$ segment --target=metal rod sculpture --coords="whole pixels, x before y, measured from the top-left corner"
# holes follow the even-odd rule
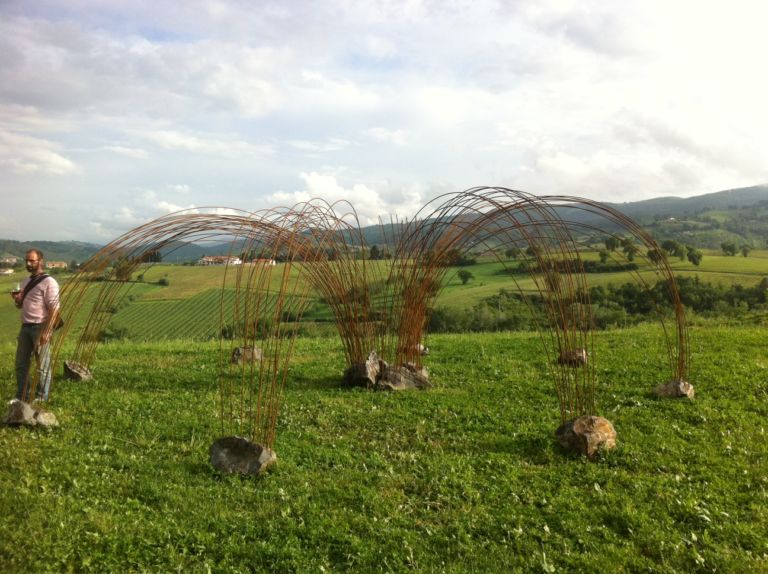
[[[62,290],[65,330],[53,346],[54,365],[74,317],[90,303],[87,320],[70,359],[72,364],[90,367],[96,347],[116,307],[131,287],[124,279],[158,251],[172,251],[184,242],[231,240],[233,248],[258,254],[260,259],[279,259],[286,263],[278,269],[269,265],[242,265],[224,274],[220,304],[221,332],[229,325],[244,350],[258,348],[261,360],[242,361],[237,374],[227,365],[227,352],[222,341],[220,365],[221,419],[224,426],[271,447],[297,326],[314,290],[330,308],[344,348],[347,365],[363,362],[372,349],[393,362],[421,365],[419,349],[434,302],[455,259],[478,248],[491,252],[506,266],[499,253],[510,247],[528,250],[531,260],[527,268],[533,288],[523,288],[514,275],[510,276],[522,298],[532,309],[555,385],[562,420],[596,412],[594,360],[585,360],[594,347],[588,284],[579,252],[578,236],[586,231],[603,231],[600,220],[626,232],[650,250],[661,253],[653,239],[633,221],[607,206],[586,199],[560,196],[538,197],[511,189],[482,187],[440,197],[428,204],[414,218],[391,225],[393,258],[372,263],[364,255],[368,246],[353,206],[347,203],[329,204],[321,200],[251,213],[215,207],[212,213],[182,212],[165,216],[132,230],[100,250]],[[663,256],[653,261],[669,286],[676,325],[676,341],[667,341],[675,379],[684,380],[687,374],[687,331],[674,276]],[[230,293],[231,307],[225,303],[225,292]],[[545,312],[540,316],[534,312],[538,304]]]

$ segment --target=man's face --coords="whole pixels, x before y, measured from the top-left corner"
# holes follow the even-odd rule
[[[29,273],[37,273],[41,268],[42,264],[42,260],[34,253],[26,253],[25,260],[26,268]]]

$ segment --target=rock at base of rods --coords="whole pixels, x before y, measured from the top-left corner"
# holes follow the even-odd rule
[[[347,386],[360,386],[375,390],[392,390],[425,389],[430,387],[427,370],[423,367],[420,368],[410,362],[399,365],[391,365],[377,356],[376,352],[372,350],[365,363],[354,364],[344,372],[343,383]]]
[[[261,474],[271,466],[276,463],[277,457],[272,449],[252,442],[242,437],[231,436],[220,438],[213,442],[209,450],[211,465],[222,473],[231,473],[253,475]]]
[[[16,399],[12,399],[8,404],[8,410],[2,421],[3,425],[16,426],[38,426],[46,428],[50,428],[59,426],[58,420],[52,412],[37,408],[23,401]]]
[[[586,348],[574,348],[570,349],[563,349],[560,353],[557,360],[558,364],[576,367],[585,366],[588,361],[588,354]]]
[[[91,372],[88,367],[77,362],[73,361],[64,361],[64,375],[67,380],[86,381],[91,380],[92,376]]]
[[[590,415],[584,415],[562,425],[556,430],[555,434],[560,444],[567,449],[586,456],[591,459],[601,450],[606,450],[614,448],[616,444],[616,432],[611,422],[602,417]]]
[[[657,386],[653,391],[656,396],[664,398],[686,398],[693,399],[695,394],[693,385],[683,380],[672,380],[667,383]]]

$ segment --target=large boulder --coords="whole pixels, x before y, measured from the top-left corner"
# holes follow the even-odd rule
[[[59,423],[53,413],[33,406],[23,401],[16,399],[12,399],[8,404],[8,409],[2,423],[11,426],[40,426],[46,428],[57,427]]]
[[[565,423],[558,428],[555,433],[558,440],[563,447],[584,455],[591,459],[602,449],[610,449],[616,446],[616,432],[611,422],[601,416],[585,415]]]
[[[668,382],[668,383],[657,386],[653,391],[656,396],[664,398],[686,398],[693,399],[695,394],[694,387],[688,382],[679,379],[675,379]]]
[[[232,436],[216,439],[209,449],[211,465],[222,473],[231,473],[255,475],[262,473],[271,466],[276,463],[277,457],[272,449],[252,442],[242,437]]]

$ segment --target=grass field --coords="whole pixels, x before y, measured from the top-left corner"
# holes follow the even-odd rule
[[[750,328],[697,329],[692,332],[694,401],[654,400],[648,391],[664,377],[658,333],[652,326],[598,333],[601,414],[613,421],[619,436],[618,447],[592,463],[562,452],[553,439],[559,412],[535,334],[433,335],[428,363],[435,386],[431,391],[391,394],[341,389],[342,353],[336,339],[299,339],[278,428],[278,466],[259,479],[218,475],[208,464],[207,448],[218,433],[216,390],[217,344],[184,341],[147,344],[111,343],[100,347],[90,383],[57,382],[50,405],[63,425],[52,432],[0,427],[0,572],[27,572],[768,572],[768,353],[763,330]],[[0,377],[3,397],[12,395],[12,344],[0,344]]]

